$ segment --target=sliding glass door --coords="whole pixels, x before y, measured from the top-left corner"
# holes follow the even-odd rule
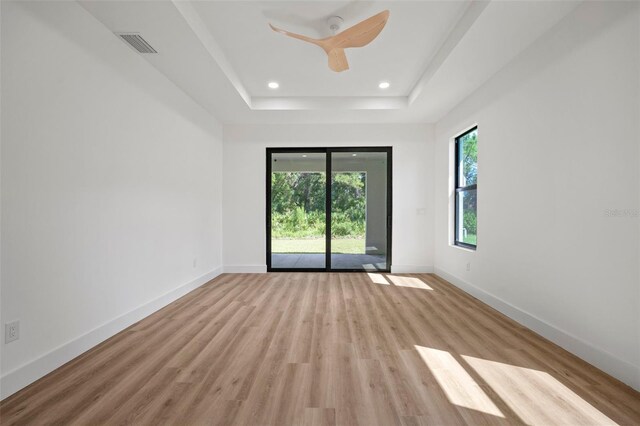
[[[273,152],[268,155],[270,167],[268,186],[267,190],[270,191],[268,211],[270,218],[268,222],[268,248],[271,252],[269,258],[271,268],[291,270],[296,269],[326,269],[326,263],[326,152],[305,151],[303,152]]]
[[[351,150],[330,153],[331,159],[331,246],[331,268],[339,270],[388,270],[388,230],[387,225],[390,212],[387,195],[389,178],[387,152],[364,152]]]
[[[267,148],[267,265],[269,271],[390,271],[391,249],[391,148],[384,147],[360,148],[315,148],[311,149]]]

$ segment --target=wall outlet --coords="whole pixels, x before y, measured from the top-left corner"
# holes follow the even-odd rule
[[[18,320],[7,323],[5,323],[5,343],[8,343],[19,339],[19,322]]]
[[[193,268],[196,268],[197,264],[197,258],[194,258],[193,261]]]
[[[466,266],[466,270],[469,271],[471,270],[471,262],[467,262]]]

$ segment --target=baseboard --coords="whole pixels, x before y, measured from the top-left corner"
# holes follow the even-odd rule
[[[224,265],[224,273],[267,273],[267,265]]]
[[[391,273],[396,273],[400,274],[407,273],[432,273],[434,270],[433,266],[429,265],[399,265],[391,264]]]
[[[527,312],[522,310],[499,298],[435,266],[435,274],[441,277],[467,293],[473,296],[512,319],[537,333],[628,385],[635,389],[640,391],[640,369],[636,366],[586,342],[575,336],[546,322]]]
[[[133,324],[213,279],[223,272],[223,268],[219,267],[149,302],[102,325],[75,339],[3,375],[0,379],[0,400],[4,399],[83,353]]]

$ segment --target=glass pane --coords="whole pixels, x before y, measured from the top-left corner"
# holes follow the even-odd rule
[[[477,130],[473,130],[473,131],[463,136],[458,139],[458,155],[459,163],[458,167],[459,173],[459,177],[458,186],[461,187],[477,184]]]
[[[272,268],[326,268],[326,239],[325,231],[326,225],[326,153],[274,153],[272,157],[271,190],[271,256]]]
[[[457,241],[473,245],[477,245],[477,190],[471,190],[467,191],[462,191],[457,193],[457,207],[458,209],[456,217],[457,222],[456,237]]]
[[[386,270],[387,264],[387,152],[354,152],[332,153],[331,236],[331,269]]]

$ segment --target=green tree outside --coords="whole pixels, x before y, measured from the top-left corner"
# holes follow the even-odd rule
[[[271,196],[272,206],[272,246],[274,253],[279,248],[291,250],[295,247],[304,251],[305,243],[281,242],[275,240],[325,239],[326,223],[325,203],[326,177],[324,173],[299,172],[274,172],[271,176],[272,191]],[[331,201],[332,205],[332,238],[346,239],[343,243],[339,243],[335,247],[342,247],[342,252],[364,252],[364,241],[366,225],[366,173],[356,172],[341,172],[333,174]],[[316,252],[321,245],[308,243],[309,252]]]

